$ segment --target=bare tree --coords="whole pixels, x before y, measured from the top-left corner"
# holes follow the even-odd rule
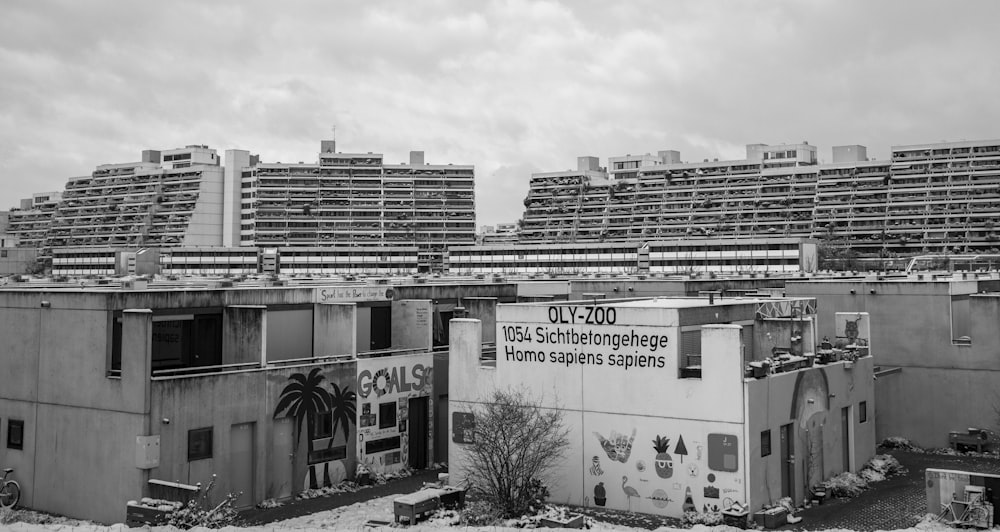
[[[473,442],[464,447],[467,459],[464,473],[470,484],[469,489],[472,495],[490,503],[505,519],[527,514],[533,505],[547,498],[551,475],[559,465],[569,444],[568,431],[564,426],[562,411],[542,408],[540,402],[527,396],[523,390],[497,390],[484,398],[474,410]]]

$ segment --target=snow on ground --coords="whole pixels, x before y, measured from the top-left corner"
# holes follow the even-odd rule
[[[384,497],[339,508],[260,526],[242,528],[228,527],[221,530],[237,532],[265,532],[324,530],[391,530],[413,532],[439,532],[453,528],[466,531],[523,532],[524,528],[504,527],[452,527],[450,520],[429,521],[410,527],[396,527],[366,528],[365,523],[370,520],[393,521],[392,501],[399,495],[390,495]],[[73,520],[55,518],[47,524],[21,523],[0,523],[0,529],[12,532],[44,532],[49,531],[72,532],[98,532],[103,531],[126,532],[133,530],[123,525],[101,526]],[[702,525],[697,525],[690,529],[660,528],[656,532],[670,532],[690,530],[696,532],[734,532],[739,529],[726,526],[707,527]],[[942,524],[925,520],[915,527],[901,532],[944,532],[954,530]],[[598,523],[590,530],[621,532],[643,530],[606,523]],[[154,527],[150,530],[161,532],[172,532],[178,530],[173,527]],[[825,532],[852,532],[844,530],[833,529]]]

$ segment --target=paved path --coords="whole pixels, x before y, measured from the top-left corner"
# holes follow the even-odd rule
[[[926,468],[963,470],[972,472],[1000,474],[1000,460],[993,458],[927,454],[891,450],[886,453],[896,457],[908,472],[875,484],[856,498],[847,500],[832,500],[797,513],[804,520],[794,525],[786,525],[780,530],[820,530],[840,528],[863,532],[879,530],[894,530],[912,527],[928,513],[924,482]]]
[[[246,526],[259,525],[275,522],[333,509],[389,495],[409,493],[419,490],[425,482],[436,482],[441,469],[416,471],[412,476],[400,479],[395,479],[384,484],[363,488],[355,492],[342,493],[313,499],[288,501],[280,507],[263,509],[259,508],[254,508],[241,511],[240,515]]]

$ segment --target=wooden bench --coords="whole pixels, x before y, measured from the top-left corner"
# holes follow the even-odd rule
[[[411,494],[398,497],[393,501],[393,508],[396,523],[405,522],[409,524],[413,524],[429,515],[440,507],[460,506],[464,504],[465,489],[446,486],[439,488],[426,488]]]

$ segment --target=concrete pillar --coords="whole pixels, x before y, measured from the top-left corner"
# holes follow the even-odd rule
[[[122,312],[121,378],[124,404],[128,407],[139,409],[139,413],[148,415],[150,411],[150,400],[152,321],[152,311],[148,309],[127,309]],[[145,429],[147,434],[149,428],[147,420]]]
[[[451,319],[449,332],[448,391],[448,418],[446,422],[448,426],[448,443],[449,485],[461,485],[465,480],[464,472],[466,460],[463,445],[451,440],[455,430],[453,423],[456,412],[468,413],[474,408],[473,403],[489,391],[480,389],[481,380],[492,383],[495,367],[484,370],[480,368],[480,361],[482,341],[481,334],[482,323],[475,319]],[[481,375],[489,370],[491,376]]]
[[[338,303],[334,304],[314,304],[313,345],[313,356],[318,357],[347,354],[356,355],[358,351],[357,346],[357,305],[353,303]]]
[[[493,297],[469,297],[467,298],[462,298],[463,305],[467,310],[467,317],[480,320],[482,324],[482,343],[495,343],[496,339],[496,314],[497,298]]]
[[[727,324],[708,324],[701,327],[702,356],[702,379],[709,379],[714,383],[719,383],[720,389],[736,390],[742,388],[744,368],[741,337],[742,329],[741,325]]]
[[[257,362],[262,366],[267,364],[266,343],[266,306],[255,305],[241,306],[226,306],[223,313],[223,348],[222,365],[231,364]]]

